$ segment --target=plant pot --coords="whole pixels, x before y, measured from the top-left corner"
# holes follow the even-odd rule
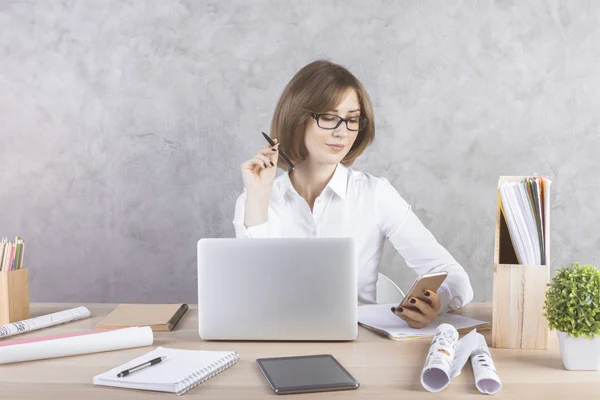
[[[560,349],[564,366],[568,370],[600,370],[600,337],[589,338],[581,337],[575,338],[562,331],[557,331]]]

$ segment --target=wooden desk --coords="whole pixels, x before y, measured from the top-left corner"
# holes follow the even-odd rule
[[[351,399],[421,399],[485,398],[475,387],[469,361],[461,373],[443,392],[436,394],[425,391],[420,384],[419,378],[430,342],[425,340],[397,342],[381,337],[370,331],[360,327],[358,341],[337,343],[313,342],[203,342],[198,336],[196,307],[191,307],[174,332],[155,333],[154,346],[117,351],[5,365],[0,365],[0,399],[165,399],[175,395],[161,393],[95,386],[91,383],[93,376],[145,353],[157,346],[191,349],[232,350],[239,352],[240,362],[235,366],[184,395],[188,399],[251,399],[276,398],[255,363],[255,358],[326,353],[333,354],[361,384],[359,390],[309,394],[290,395],[289,399],[322,399],[326,398]],[[494,398],[526,399],[535,396],[539,399],[596,398],[600,392],[600,372],[571,372],[563,368],[556,338],[551,338],[549,351],[490,349],[504,387]],[[22,335],[31,337],[93,330],[96,324],[116,306],[108,304],[87,304],[92,316],[87,319]],[[485,320],[491,321],[491,304],[472,304],[462,310],[462,314]],[[82,304],[42,304],[32,304],[32,317],[75,307]],[[485,332],[487,339],[491,344],[491,332]]]

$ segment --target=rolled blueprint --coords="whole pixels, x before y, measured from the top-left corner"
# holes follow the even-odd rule
[[[431,392],[440,392],[459,374],[471,354],[472,350],[476,348],[478,341],[478,334],[475,329],[458,341],[459,333],[451,324],[442,324],[437,329],[432,342],[421,376],[421,383],[424,388]]]
[[[495,394],[503,387],[498,376],[485,339],[481,334],[478,334],[478,338],[477,347],[471,352],[471,362],[473,370],[476,387],[481,393],[488,394]]]
[[[10,342],[0,342],[0,364],[78,355],[153,345],[153,331],[148,325],[143,327],[135,327],[73,335],[65,337],[35,338],[28,340],[18,340]]]
[[[0,338],[6,337],[52,326],[85,318],[90,316],[90,311],[85,307],[79,307],[67,310],[41,316],[7,324],[0,326]]]
[[[454,358],[459,335],[457,331],[452,325],[446,324],[442,324],[437,328],[432,341],[421,376],[421,384],[429,391],[434,392],[438,392],[444,389],[450,382],[452,378],[453,366]]]

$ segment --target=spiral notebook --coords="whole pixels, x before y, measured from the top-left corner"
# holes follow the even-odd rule
[[[175,393],[180,395],[211,378],[238,362],[239,357],[236,352],[176,349],[157,347],[156,349],[129,362],[94,377],[92,382],[97,385]],[[155,365],[142,369],[122,378],[117,377],[117,373],[161,356],[166,356],[165,360]]]

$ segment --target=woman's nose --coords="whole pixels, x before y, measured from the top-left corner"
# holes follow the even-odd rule
[[[342,137],[348,134],[347,127],[345,123],[342,123],[338,128],[334,129],[332,134],[333,134],[334,137]]]

